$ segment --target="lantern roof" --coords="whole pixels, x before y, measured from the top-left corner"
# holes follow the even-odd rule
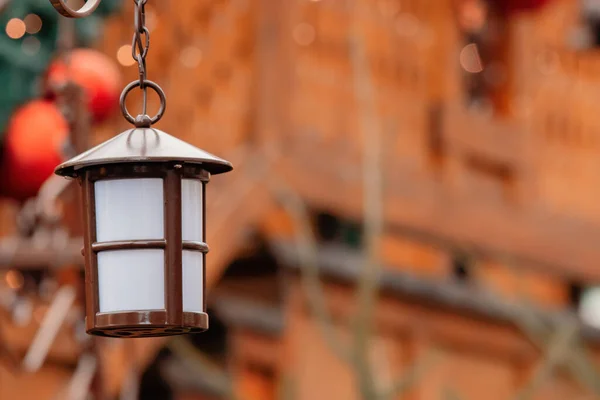
[[[108,164],[148,162],[152,163],[179,162],[187,164],[201,165],[203,169],[212,174],[218,174],[228,172],[233,169],[232,165],[228,162],[162,131],[154,128],[134,128],[124,132],[105,142],[63,163],[56,168],[55,173],[62,176],[76,177],[80,169],[88,167]]]

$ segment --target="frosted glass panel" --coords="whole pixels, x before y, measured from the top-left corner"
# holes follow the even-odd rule
[[[600,288],[594,287],[586,290],[582,293],[579,309],[579,315],[584,322],[596,328],[600,328]]]
[[[202,220],[202,195],[203,187],[202,182],[198,180],[184,179],[182,182],[182,236],[183,240],[203,241],[202,228],[203,221]]]
[[[97,242],[121,240],[164,239],[164,219],[163,180],[158,178],[149,179],[126,179],[97,181],[95,185],[97,236]]]
[[[182,273],[183,283],[183,310],[189,312],[203,312],[203,254],[199,252],[189,251],[183,251],[183,269]]]
[[[164,276],[164,257],[163,250],[149,249],[147,250],[130,250],[106,251],[98,253],[98,273],[100,312],[108,312],[142,310],[165,309]]]

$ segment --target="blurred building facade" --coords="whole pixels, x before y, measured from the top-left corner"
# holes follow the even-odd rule
[[[104,367],[107,391],[114,395],[122,389],[131,371],[144,371],[140,398],[269,400],[274,399],[362,399],[361,382],[369,374],[381,398],[421,400],[588,399],[600,397],[598,374],[600,334],[594,286],[600,279],[600,207],[596,199],[600,169],[596,100],[600,68],[598,5],[593,1],[558,0],[513,2],[462,0],[384,0],[376,1],[296,0],[291,1],[201,0],[186,2],[149,2],[148,24],[154,34],[148,62],[150,79],[164,85],[169,108],[160,128],[234,161],[235,175],[210,184],[208,222],[211,247],[207,274],[213,318],[213,330],[188,341],[136,341],[134,358],[122,341],[107,341]],[[371,317],[373,333],[368,351],[368,370],[340,355],[335,342],[352,354],[355,336],[356,292],[364,267],[364,161],[370,134],[379,147],[384,228],[378,243],[380,293]],[[81,350],[68,332],[54,345],[46,372],[31,377],[50,392],[66,381]],[[101,50],[120,59],[126,75],[134,80],[137,72],[125,59],[131,27],[131,6],[109,22]],[[286,205],[286,192],[292,192],[305,203],[315,241],[304,259],[298,246],[298,223]],[[324,319],[315,314],[314,285],[306,279],[308,259],[321,275]],[[12,348],[25,351],[36,327],[3,329]],[[97,143],[125,127],[118,117],[94,133]],[[4,374],[8,389],[23,396],[23,381]],[[151,385],[164,381],[167,395]],[[68,214],[72,232],[76,232],[77,220]],[[361,99],[361,87],[371,94]]]

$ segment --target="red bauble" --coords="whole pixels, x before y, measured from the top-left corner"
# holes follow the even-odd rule
[[[118,108],[120,93],[120,70],[114,61],[104,54],[95,50],[87,49],[78,49],[71,52],[69,63],[65,64],[63,60],[55,60],[50,66],[47,73],[48,84],[63,84],[68,78],[84,89],[89,103],[89,111],[94,121],[99,122],[103,121]]]
[[[0,194],[18,200],[23,200],[35,196],[46,179],[50,177],[56,167],[62,160],[62,148],[67,140],[69,129],[68,123],[55,104],[45,100],[35,100],[18,109],[11,118],[3,143],[2,158],[0,165]]]

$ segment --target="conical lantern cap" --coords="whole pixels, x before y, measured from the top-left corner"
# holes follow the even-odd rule
[[[179,162],[186,164],[201,165],[203,169],[212,174],[218,174],[231,171],[233,167],[228,161],[224,160],[155,128],[135,128],[126,131],[107,141],[63,163],[56,168],[55,173],[62,176],[77,177],[80,169],[93,166],[122,163],[135,163],[148,162],[152,163]]]

